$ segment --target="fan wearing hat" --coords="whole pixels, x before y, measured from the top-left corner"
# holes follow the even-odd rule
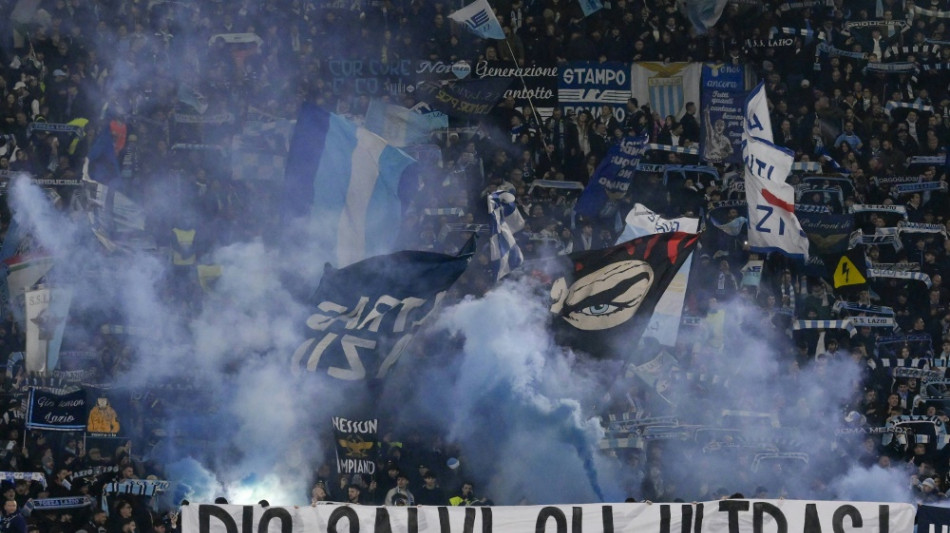
[[[408,490],[409,480],[408,476],[405,472],[399,471],[396,476],[397,482],[396,486],[388,491],[384,499],[384,505],[391,506],[397,505],[396,497],[404,498],[409,503],[404,505],[415,506],[415,496]]]

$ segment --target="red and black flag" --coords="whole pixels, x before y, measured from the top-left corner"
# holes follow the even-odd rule
[[[601,358],[624,357],[636,347],[657,302],[697,243],[698,235],[678,232],[641,237],[609,248],[576,253],[559,259],[556,271],[546,271],[550,281],[551,311],[556,315],[555,322],[561,342]]]

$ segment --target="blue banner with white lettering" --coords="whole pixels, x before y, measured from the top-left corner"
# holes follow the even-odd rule
[[[600,163],[585,190],[579,199],[575,207],[576,214],[587,217],[608,218],[615,214],[614,210],[605,211],[608,207],[626,194],[634,177],[637,165],[648,141],[649,137],[645,134],[638,137],[627,137],[618,145],[611,147],[606,156]]]
[[[703,127],[700,140],[700,149],[701,159],[711,163],[741,163],[741,140],[743,128],[743,109],[745,97],[744,82],[744,67],[724,64],[703,63],[701,81],[701,106]]]
[[[66,394],[56,394],[34,388],[30,390],[26,424],[27,429],[39,429],[61,431],[81,431],[86,429],[86,413],[87,409],[86,392],[82,390]]]
[[[414,83],[418,66],[416,62],[408,59],[391,60],[385,63],[376,59],[335,59],[327,61],[326,70],[330,87],[335,95],[355,96],[364,95],[373,97],[392,96],[401,96],[415,90]]]
[[[572,112],[579,113],[584,110],[590,111],[595,117],[599,115],[600,108],[604,105],[609,105],[613,108],[615,117],[622,121],[626,115],[626,103],[631,94],[630,64],[615,62],[571,62],[559,67],[558,86],[558,101],[565,113]]]

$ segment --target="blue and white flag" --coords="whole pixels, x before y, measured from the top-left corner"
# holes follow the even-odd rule
[[[524,261],[524,257],[515,239],[514,234],[524,228],[524,220],[516,205],[514,195],[506,191],[497,191],[488,195],[488,208],[490,216],[491,235],[490,240],[490,254],[493,272],[496,281],[500,280],[506,275],[520,266]]]
[[[506,38],[499,22],[487,0],[477,0],[463,8],[450,14],[449,18],[465,26],[471,32],[483,38],[488,38],[502,40]]]
[[[595,12],[603,8],[603,3],[599,0],[578,0],[580,4],[583,11],[585,17],[589,16]]]
[[[398,235],[402,214],[401,192],[412,188],[411,182],[414,160],[403,151],[392,146],[375,134],[312,104],[304,104],[300,112],[291,143],[285,170],[284,211],[285,220],[308,216],[328,231],[336,250],[337,264],[342,267],[367,257],[388,252]]]
[[[746,108],[743,137],[755,137],[770,142],[774,142],[773,137],[773,132],[765,89],[764,82],[760,82],[748,95],[746,99],[745,110]]]
[[[678,120],[684,116],[686,102],[700,102],[701,77],[703,64],[696,62],[676,62],[672,63],[656,62],[634,62],[630,68],[630,92],[641,104],[649,103],[651,109],[663,117],[672,115]]]
[[[582,216],[593,218],[609,218],[615,214],[607,202],[615,202],[626,194],[632,182],[638,164],[644,152],[649,139],[646,133],[637,137],[626,137],[620,144],[612,146],[595,171],[583,193],[575,205],[575,213]]]
[[[625,228],[617,240],[617,244],[645,236],[660,233],[677,232],[698,233],[699,223],[699,218],[683,217],[672,219],[666,219],[640,203],[636,203],[625,219]]]
[[[56,369],[72,297],[72,290],[65,288],[42,288],[25,293],[26,329],[26,370],[33,372],[48,372]]]
[[[725,6],[729,0],[683,0],[681,4],[681,8],[685,13],[696,30],[697,34],[704,34],[717,23],[721,16]]]
[[[86,171],[92,179],[108,185],[112,185],[121,179],[121,169],[114,148],[113,139],[108,124],[100,129],[95,139],[90,146],[87,156],[87,167]]]
[[[790,172],[794,157],[789,151],[763,140],[750,137],[743,144],[743,153],[745,164],[745,188],[749,214],[748,242],[752,251],[764,253],[779,252],[791,257],[807,260],[809,241],[794,212],[795,192],[794,187],[785,181]]]
[[[393,146],[402,147],[414,144],[425,143],[430,134],[434,130],[448,127],[448,116],[443,113],[438,112],[423,114],[401,106],[386,103],[375,98],[370,102],[366,115],[364,127],[383,138]]]

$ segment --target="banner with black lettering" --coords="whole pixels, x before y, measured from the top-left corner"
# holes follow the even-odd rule
[[[565,113],[572,112],[590,111],[595,117],[599,115],[599,109],[604,105],[612,106],[616,119],[623,121],[626,115],[626,104],[631,95],[630,64],[615,62],[569,62],[559,67],[558,88],[558,102]]]
[[[328,266],[312,299],[315,311],[305,322],[310,333],[292,356],[291,371],[323,372],[334,378],[348,381],[383,378],[411,341],[414,333],[437,308],[447,290],[464,271],[469,262],[474,242],[470,241],[460,256],[454,256],[430,252],[406,251],[369,258],[340,269]]]
[[[745,98],[744,83],[745,71],[744,67],[725,64],[704,63],[702,67],[701,82],[701,105],[703,125],[700,141],[700,149],[701,159],[714,163],[739,163],[741,159],[741,144],[743,128],[743,107]]]
[[[86,429],[86,392],[82,390],[66,394],[56,394],[31,387],[29,394],[29,398],[26,422],[27,429],[39,429],[61,431],[82,431]]]
[[[462,80],[435,82],[420,82],[416,88],[415,95],[419,100],[428,104],[431,108],[453,117],[465,119],[475,119],[488,114],[502,98],[512,83],[512,78],[487,78],[476,80]]]
[[[297,507],[275,507],[199,504],[183,505],[181,512],[182,533],[238,533],[242,531],[280,531],[284,533],[320,533],[345,529],[351,533],[406,531],[413,533],[435,533],[451,531],[477,531],[483,533],[565,533],[569,531],[595,533],[730,533],[848,531],[858,528],[863,533],[911,533],[914,527],[915,505],[894,503],[788,500],[741,500],[729,499],[712,502],[661,504],[633,503],[531,506],[464,507],[460,506],[378,507],[333,504]]]
[[[373,475],[376,471],[376,461],[378,453],[378,419],[352,420],[340,417],[332,417],[336,447],[337,472],[341,474],[351,474],[355,473]]]

